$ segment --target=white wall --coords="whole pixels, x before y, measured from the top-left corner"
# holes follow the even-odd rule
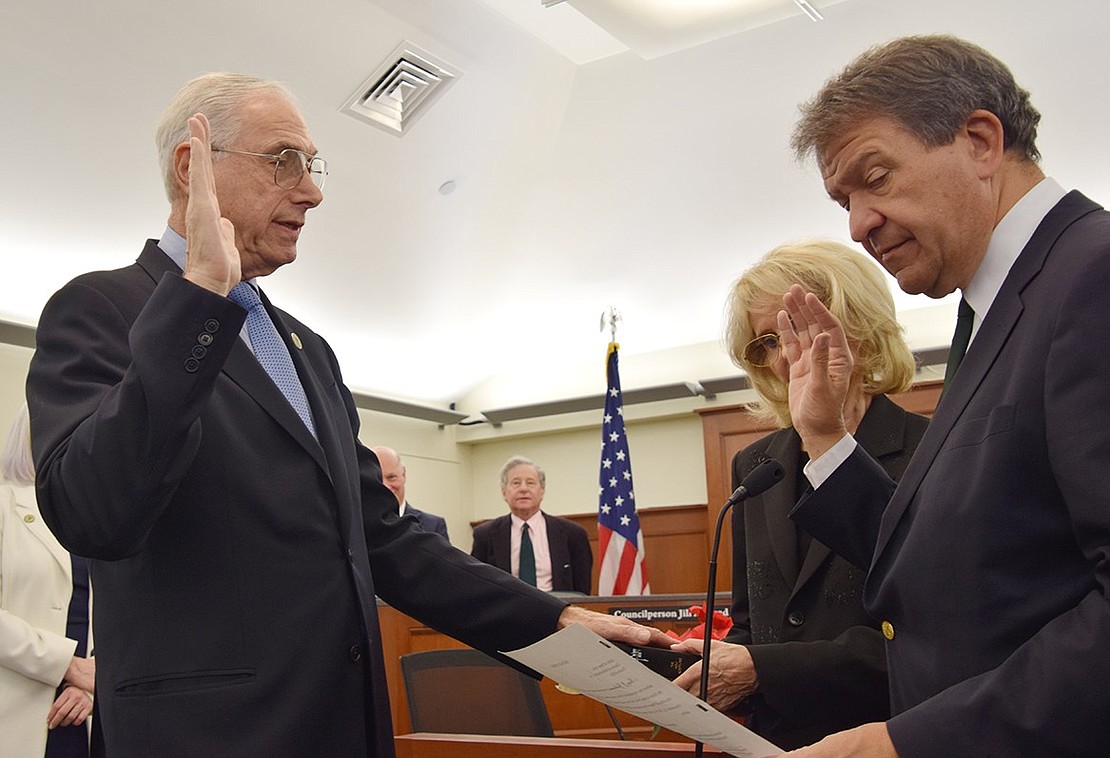
[[[452,543],[468,552],[471,545],[471,521],[498,517],[508,510],[499,490],[499,470],[507,458],[518,454],[531,458],[543,467],[548,477],[543,509],[554,514],[584,514],[597,510],[601,410],[504,423],[499,428],[485,423],[479,427],[439,427],[431,422],[396,417],[369,411],[360,411],[363,425],[359,438],[368,445],[387,444],[400,452],[407,468],[407,498],[414,506],[446,517]],[[699,398],[629,407],[625,414],[638,507],[703,503],[707,497],[701,423],[694,410],[708,403]]]
[[[507,512],[507,507],[500,494],[498,477],[501,466],[512,455],[524,455],[543,467],[548,478],[543,508],[553,514],[577,514],[596,511],[598,504],[598,482],[601,443],[600,410],[591,426],[561,430],[557,428],[558,417],[547,420],[550,431],[540,431],[524,436],[492,437],[472,445],[473,488],[471,493],[475,518],[495,517]],[[690,410],[682,415],[640,420],[626,419],[626,428],[638,507],[703,503],[706,496],[701,420]]]
[[[401,453],[408,471],[407,497],[415,506],[446,517],[452,543],[464,550],[471,549],[470,521],[500,516],[507,508],[499,493],[498,471],[508,456],[520,453],[540,462],[549,476],[544,508],[555,514],[592,512],[597,506],[597,482],[600,447],[600,411],[509,422],[500,427],[440,427],[432,422],[406,418],[360,409],[360,440],[367,445],[386,444]],[[707,403],[701,398],[630,407],[625,412],[634,479],[640,507],[705,502],[704,464],[700,420],[693,410]],[[22,400],[32,350],[0,343],[0,423],[4,431]],[[675,364],[660,355],[660,365]]]
[[[360,409],[360,439],[367,445],[386,444],[401,453],[408,471],[407,496],[415,506],[446,517],[453,545],[469,551],[471,543],[470,521],[500,516],[507,508],[499,493],[498,471],[507,458],[517,453],[531,458],[543,466],[549,478],[544,508],[554,514],[577,514],[596,510],[600,445],[600,410],[507,422],[502,425],[448,426]],[[750,401],[750,392],[735,392],[710,400],[700,397],[625,407],[625,416],[638,508],[706,502],[705,462],[699,410]],[[572,366],[536,366],[494,378],[465,399],[469,411],[603,393],[604,389],[604,345],[600,346],[596,362]],[[702,343],[654,353],[620,357],[623,390],[673,382],[716,378],[736,373],[718,343]],[[0,424],[4,430],[22,399],[32,350],[0,343]],[[953,307],[945,304],[911,312],[902,315],[911,347],[918,349],[946,344],[954,320]]]
[[[367,446],[384,445],[394,448],[401,456],[407,471],[406,498],[414,507],[446,517],[451,543],[469,551],[471,540],[469,523],[471,519],[469,450],[456,444],[454,427],[439,427],[436,423],[360,409],[361,428],[359,438]]]
[[[18,408],[24,402],[26,377],[33,350],[27,348],[0,343],[0,445],[6,439],[8,430]]]

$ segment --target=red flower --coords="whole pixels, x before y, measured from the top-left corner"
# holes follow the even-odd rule
[[[666,633],[677,640],[681,641],[692,638],[697,639],[704,639],[705,627],[705,606],[692,606],[687,610],[703,622],[679,635],[668,629]],[[712,629],[711,635],[713,640],[719,640],[724,638],[730,630],[733,624],[731,618],[720,611],[715,610],[713,614]]]

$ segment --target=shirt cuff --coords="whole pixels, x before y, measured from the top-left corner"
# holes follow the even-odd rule
[[[815,490],[834,473],[839,466],[851,456],[857,445],[855,439],[850,434],[847,434],[816,460],[811,460],[804,466],[803,471],[812,486]]]

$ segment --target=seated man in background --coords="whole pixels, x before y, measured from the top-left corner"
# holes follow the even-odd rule
[[[399,513],[402,517],[407,514],[415,516],[424,531],[435,533],[449,541],[446,521],[443,517],[414,508],[407,500],[405,495],[407,476],[407,470],[398,454],[394,449],[384,446],[376,446],[371,448],[378,458],[382,471],[383,482],[395,495],[399,504]]]
[[[795,526],[788,514],[807,485],[802,468],[810,458],[793,426],[789,405],[789,368],[781,349],[776,321],[785,291],[797,281],[816,294],[841,320],[857,361],[845,409],[845,421],[859,442],[894,480],[900,479],[929,421],[905,411],[884,394],[909,389],[916,365],[896,317],[893,299],[878,267],[847,246],[828,240],[814,240],[779,246],[742,274],[732,287],[728,303],[727,343],[732,360],[748,374],[759,399],[748,408],[756,417],[775,422],[780,428],[739,451],[732,461],[734,489],[756,465],[769,458],[779,461],[788,473],[784,481],[733,510],[733,630],[724,642],[714,644],[708,691],[709,703],[724,712],[742,705],[752,712],[747,726],[788,750],[808,744],[834,732],[890,716],[884,637],[877,622],[862,607],[865,573]],[[696,694],[700,684],[700,662],[683,673],[676,683]],[[700,654],[702,640],[685,641],[680,649]]]
[[[501,491],[511,513],[475,527],[471,556],[500,568],[545,591],[571,591],[590,594],[593,558],[587,533],[581,526],[567,519],[542,513],[540,509],[545,492],[546,478],[544,470],[532,461],[521,456],[512,456],[502,467],[500,473]]]

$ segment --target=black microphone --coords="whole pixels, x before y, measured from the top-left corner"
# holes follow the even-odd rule
[[[713,619],[717,568],[717,557],[724,517],[734,505],[764,492],[784,478],[785,470],[777,460],[766,459],[752,469],[728,499],[719,514],[716,525],[713,545],[709,562],[709,576],[705,610],[705,628],[699,696],[702,701],[706,701],[707,697]],[[702,756],[702,744],[697,742],[694,756]]]
[[[781,464],[772,459],[766,459],[761,462],[747,475],[725,503],[724,509],[727,509],[740,502],[762,493],[784,478],[785,472]]]

